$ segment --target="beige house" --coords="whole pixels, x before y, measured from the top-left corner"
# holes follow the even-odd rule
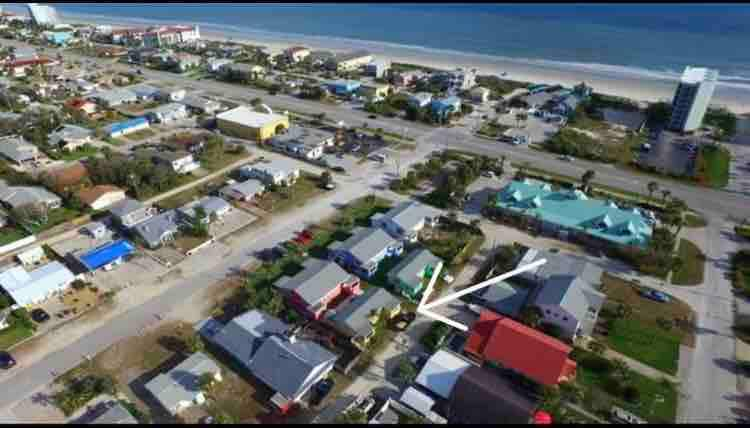
[[[78,198],[86,205],[95,210],[101,210],[125,199],[126,198],[125,191],[115,186],[107,185],[100,185],[82,190],[78,193]]]

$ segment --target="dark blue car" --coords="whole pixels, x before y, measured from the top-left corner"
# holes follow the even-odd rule
[[[645,290],[642,294],[643,296],[652,300],[664,303],[668,303],[671,299],[668,295],[659,291],[653,290]]]

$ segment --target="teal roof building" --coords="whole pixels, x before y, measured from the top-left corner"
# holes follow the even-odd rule
[[[553,191],[550,184],[529,180],[511,182],[498,193],[494,202],[496,208],[513,212],[541,220],[546,223],[554,225],[562,229],[587,234],[597,238],[621,245],[644,246],[648,244],[653,232],[652,227],[638,208],[622,209],[613,202],[594,199],[590,199],[585,193],[579,190],[565,190]]]

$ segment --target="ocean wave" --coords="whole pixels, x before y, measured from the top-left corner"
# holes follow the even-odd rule
[[[119,17],[97,14],[59,12],[62,17],[77,20],[86,20],[92,22],[117,25],[152,25],[182,23],[200,26],[204,32],[230,36],[237,36],[256,39],[263,39],[267,42],[285,41],[299,43],[303,41],[309,44],[316,44],[323,48],[365,48],[384,55],[396,50],[418,52],[424,55],[441,55],[452,58],[466,58],[468,63],[473,59],[495,64],[510,63],[548,68],[569,72],[582,71],[598,74],[666,81],[678,80],[682,72],[668,68],[656,70],[643,67],[569,61],[562,61],[534,58],[512,57],[429,47],[404,43],[399,43],[344,37],[313,35],[289,32],[284,33],[245,26],[220,24],[213,22],[192,21],[184,19],[153,19],[142,17]],[[731,75],[719,75],[718,86],[750,90],[750,77]]]

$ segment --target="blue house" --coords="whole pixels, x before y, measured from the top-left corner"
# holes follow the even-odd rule
[[[461,112],[461,102],[459,98],[455,96],[451,96],[445,98],[434,100],[430,103],[430,107],[433,113],[439,117],[443,117],[449,113]]]
[[[352,231],[353,235],[345,241],[335,242],[329,246],[329,258],[351,272],[365,279],[371,278],[377,272],[380,262],[388,257],[400,256],[404,250],[403,243],[393,238],[381,229],[358,227]]]
[[[47,41],[56,45],[59,46],[65,45],[72,37],[73,39],[73,34],[69,32],[49,32],[45,34]]]
[[[349,95],[353,93],[359,89],[361,85],[361,82],[353,80],[337,80],[326,84],[329,91],[337,95]]]

